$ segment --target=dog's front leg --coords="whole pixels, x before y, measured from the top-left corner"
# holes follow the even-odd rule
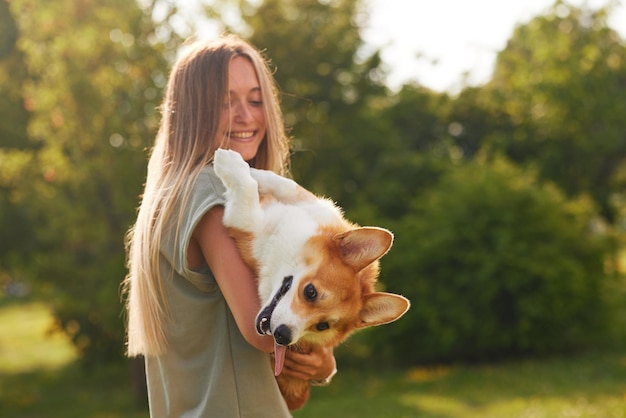
[[[240,154],[231,150],[219,149],[215,151],[214,162],[214,169],[216,174],[222,181],[226,189],[226,198],[223,222],[226,227],[253,233],[262,223],[263,212],[260,203],[257,182],[251,177],[249,165],[243,159]]]

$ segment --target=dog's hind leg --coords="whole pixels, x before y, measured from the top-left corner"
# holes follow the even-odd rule
[[[292,180],[281,176],[271,171],[251,168],[250,171],[251,176],[258,182],[258,190],[261,195],[270,195],[279,201],[288,204],[316,199],[314,194],[302,187]]]
[[[222,181],[226,189],[226,198],[223,222],[226,227],[233,228],[248,232],[255,232],[257,228],[262,224],[263,214],[259,199],[259,195],[257,182],[251,177],[249,165],[244,161],[240,154],[231,150],[219,149],[215,151],[214,162],[214,169],[216,174]]]

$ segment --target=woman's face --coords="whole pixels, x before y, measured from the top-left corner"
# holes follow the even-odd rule
[[[224,99],[224,103],[220,118],[219,133],[223,135],[226,140],[226,147],[241,154],[245,161],[249,161],[254,158],[265,135],[266,129],[261,91],[255,69],[246,57],[236,56],[229,63],[228,94]]]

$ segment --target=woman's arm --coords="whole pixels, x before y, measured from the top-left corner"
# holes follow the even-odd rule
[[[198,243],[203,257],[212,272],[229,307],[240,331],[248,343],[260,350],[269,353],[273,352],[273,341],[271,337],[258,334],[254,326],[256,316],[260,309],[256,283],[253,273],[242,259],[234,241],[229,235],[222,223],[224,207],[216,206],[207,212],[202,218],[192,234],[192,238]]]

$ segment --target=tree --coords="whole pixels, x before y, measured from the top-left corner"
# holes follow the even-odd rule
[[[3,143],[2,155],[13,169],[3,176],[3,184],[11,186],[10,205],[21,208],[28,225],[27,234],[31,247],[21,263],[14,263],[10,269],[27,277],[50,302],[60,328],[69,334],[85,360],[92,362],[120,357],[123,352],[123,337],[119,285],[125,274],[123,240],[125,232],[132,222],[146,167],[146,149],[152,141],[157,123],[157,110],[176,39],[161,41],[149,9],[143,10],[135,3],[121,0],[36,2],[31,0],[16,0],[8,3],[17,28],[17,52],[22,56],[25,70],[23,82],[16,87],[27,112],[26,138],[10,137],[24,149],[18,156]],[[9,89],[11,80],[1,79],[3,88]],[[2,61],[2,71],[8,71],[10,62]],[[5,119],[0,125],[5,130],[12,122]],[[18,231],[13,231],[8,240],[18,239]]]
[[[382,218],[395,219],[406,215],[410,208],[410,201],[418,196],[423,194],[436,184],[441,174],[446,171],[451,159],[456,157],[458,151],[449,132],[447,120],[449,110],[453,102],[449,95],[434,92],[417,85],[405,85],[398,93],[384,100],[379,100],[377,109],[371,107],[368,117],[377,120],[382,132],[378,139],[385,141],[385,148],[378,151],[377,158],[369,167],[371,173],[368,182],[358,191],[356,209],[351,212],[365,222],[376,224]]]
[[[30,154],[28,149],[34,147],[27,135],[28,114],[21,96],[21,89],[25,80],[26,68],[23,54],[16,48],[17,36],[17,25],[14,18],[9,12],[9,2],[1,2],[0,7],[1,34],[0,32],[0,95],[3,99],[0,103],[0,113],[3,117],[4,123],[0,122],[0,164],[2,168],[0,176],[0,228],[3,238],[0,242],[0,286],[12,279],[5,272],[9,269],[9,265],[26,253],[32,242],[30,238],[32,233],[28,220],[24,215],[23,205],[11,198],[15,193],[19,193],[16,182],[16,176],[30,160]]]
[[[570,197],[586,192],[597,202],[602,214],[609,222],[614,223],[619,208],[613,203],[626,186],[624,174],[626,159],[626,120],[623,116],[626,112],[626,45],[616,32],[608,27],[606,22],[610,7],[596,11],[574,8],[558,0],[550,12],[518,27],[507,46],[498,56],[493,78],[486,88],[491,114],[499,115],[509,128],[492,133],[490,142],[497,149],[504,150],[514,161],[538,166],[541,177],[555,181]]]

